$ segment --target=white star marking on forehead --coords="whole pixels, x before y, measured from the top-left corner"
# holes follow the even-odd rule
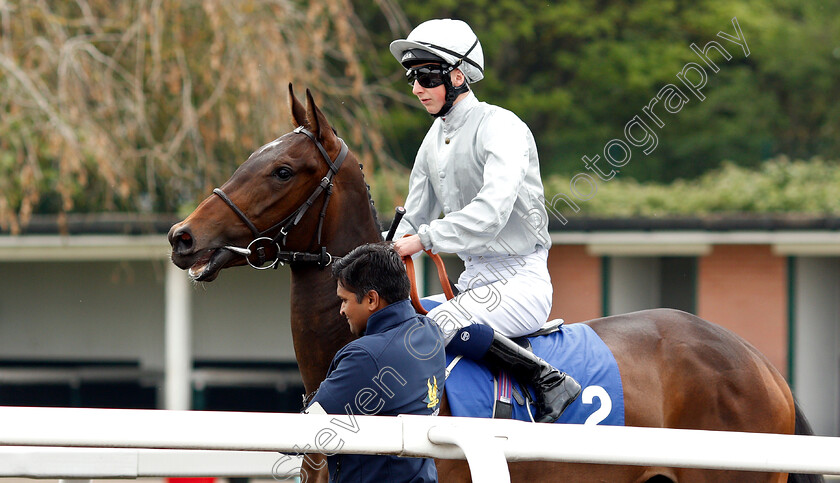
[[[257,153],[257,155],[261,154],[264,151],[278,145],[282,142],[280,138],[279,138],[261,147]]]

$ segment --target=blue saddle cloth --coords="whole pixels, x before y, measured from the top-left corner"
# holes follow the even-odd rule
[[[625,421],[622,383],[614,356],[597,334],[588,325],[582,324],[561,325],[560,330],[547,335],[529,338],[534,352],[560,370],[573,376],[582,386],[581,396],[571,404],[556,423],[623,425]],[[445,391],[453,416],[492,418],[496,398],[494,391],[494,375],[486,366],[463,357],[452,370],[445,384]],[[536,417],[534,407],[528,403],[520,404],[513,397],[512,419],[530,421],[528,410]],[[511,378],[515,390],[522,396],[523,390],[517,381]],[[447,365],[455,358],[447,353]]]

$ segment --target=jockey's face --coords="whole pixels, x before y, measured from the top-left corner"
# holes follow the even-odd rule
[[[423,87],[419,80],[415,80],[412,89],[412,93],[417,96],[424,108],[431,114],[435,114],[441,111],[445,103],[446,87],[442,84],[435,87]],[[464,82],[463,75],[458,68],[445,75],[449,75],[453,85],[458,86]],[[414,67],[421,67],[429,65],[437,65],[432,63],[418,65]]]

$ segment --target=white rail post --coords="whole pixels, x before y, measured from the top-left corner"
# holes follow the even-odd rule
[[[165,383],[164,387],[165,409],[176,410],[186,410],[191,409],[191,370],[192,362],[191,339],[191,284],[185,272],[179,269],[173,264],[169,263],[166,274],[165,319]]]
[[[510,483],[510,475],[506,457],[501,444],[492,435],[479,432],[467,431],[457,427],[434,426],[428,429],[428,440],[436,444],[452,444],[460,447],[466,456],[472,481],[484,483]]]

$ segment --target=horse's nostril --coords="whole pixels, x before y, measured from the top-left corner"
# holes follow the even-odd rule
[[[193,238],[189,234],[185,233],[179,237],[178,242],[179,248],[183,251],[190,250],[193,246]]]
[[[169,238],[174,251],[177,253],[184,253],[190,251],[194,245],[194,241],[189,229],[185,227],[182,227],[171,232]]]
[[[191,235],[187,233],[184,233],[179,236],[178,241],[178,247],[180,251],[184,252],[192,249],[193,245],[193,239]]]

